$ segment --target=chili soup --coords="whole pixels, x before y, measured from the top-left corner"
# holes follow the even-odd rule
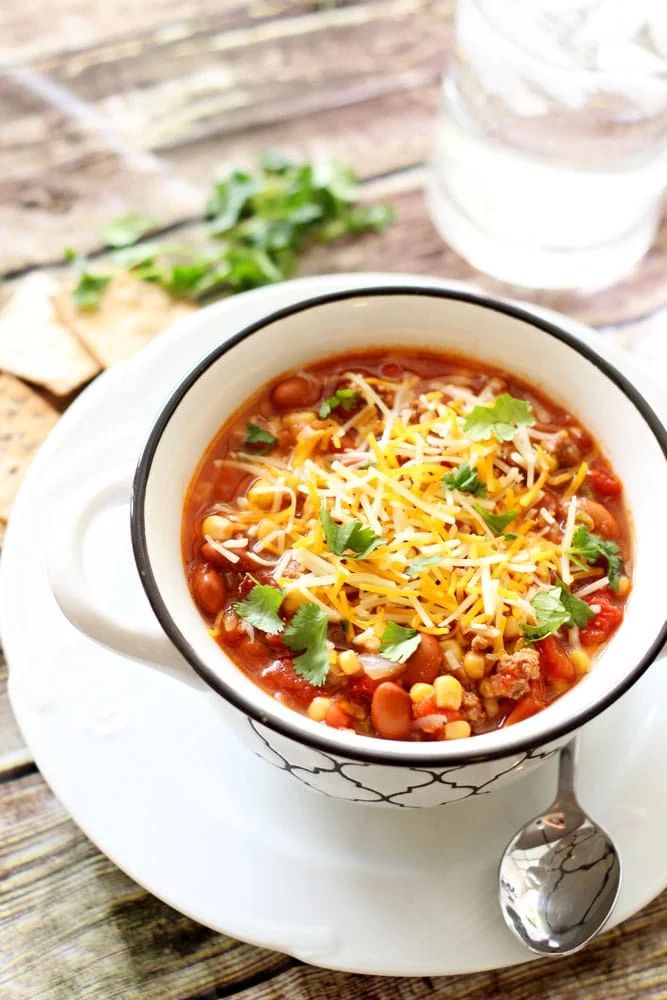
[[[621,483],[588,430],[538,389],[506,373],[464,359],[428,351],[391,348],[329,358],[266,385],[225,423],[198,467],[186,497],[183,520],[183,556],[190,589],[212,637],[250,678],[281,702],[325,725],[391,739],[424,741],[462,738],[514,724],[540,711],[578,682],[621,623],[631,586],[630,539]]]

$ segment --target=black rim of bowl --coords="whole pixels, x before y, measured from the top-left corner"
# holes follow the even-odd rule
[[[382,753],[363,748],[366,737],[359,737],[358,746],[335,745],[335,736],[323,740],[315,733],[302,733],[288,721],[270,715],[233,688],[199,657],[172,618],[161,596],[149,558],[146,538],[144,508],[147,486],[153,460],[163,433],[180,402],[205,371],[240,342],[274,323],[299,313],[333,303],[357,298],[410,296],[452,300],[471,304],[524,322],[559,340],[592,363],[625,394],[642,416],[667,458],[667,432],[650,405],[624,375],[584,343],[552,323],[516,305],[472,292],[415,285],[374,285],[318,295],[278,310],[240,330],[206,356],[181,382],[160,413],[151,431],[137,466],[132,489],[131,532],[134,555],[145,592],[163,630],[174,645],[204,681],[236,709],[282,736],[322,752],[361,762],[403,767],[440,767],[479,763],[530,751],[548,744],[579,728],[610,706],[634,684],[654,660],[667,639],[667,618],[641,658],[628,672],[622,683],[592,705],[566,721],[545,730],[537,737],[521,737],[519,732],[515,740],[499,749],[475,753],[473,738],[468,755],[455,755],[441,752],[439,744],[433,743],[433,755],[418,756],[394,751],[392,741],[387,741]]]

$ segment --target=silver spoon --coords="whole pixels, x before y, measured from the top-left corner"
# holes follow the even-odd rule
[[[579,950],[601,930],[614,908],[621,882],[621,862],[614,844],[604,830],[586,815],[577,801],[574,790],[574,773],[578,740],[576,736],[560,752],[557,797],[544,813],[529,821],[507,845],[499,868],[499,901],[504,918],[511,931],[532,951],[542,955],[565,955]]]

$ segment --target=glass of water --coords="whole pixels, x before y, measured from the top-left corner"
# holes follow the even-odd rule
[[[443,96],[427,190],[433,220],[446,241],[478,269],[510,283],[542,288],[600,287],[624,276],[648,249],[659,223],[667,171],[667,0],[459,0],[456,28],[456,50],[443,83]]]

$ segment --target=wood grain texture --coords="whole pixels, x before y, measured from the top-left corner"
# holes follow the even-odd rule
[[[102,222],[139,206],[166,226],[201,211],[201,189],[214,169],[252,161],[263,147],[285,144],[297,154],[332,153],[361,164],[364,177],[417,162],[427,153],[430,121],[437,103],[438,84],[451,34],[452,0],[381,0],[357,4],[257,4],[249,16],[239,14],[241,5],[228,3],[214,13],[197,7],[192,17],[176,18],[172,7],[166,21],[142,22],[134,33],[85,31],[80,46],[72,46],[68,27],[81,21],[81,9],[75,2],[71,22],[58,16],[51,48],[27,67],[11,63],[0,77],[0,205],[12,238],[0,248],[0,273],[57,260],[70,242],[86,253],[98,246]],[[20,25],[9,24],[9,34],[22,36]]]
[[[66,815],[37,774],[0,786],[0,867],[3,889],[0,916],[0,994],[4,1000],[90,1000],[140,997],[144,1000],[164,1000],[195,995],[214,983],[221,988],[285,966],[284,956],[240,944],[186,919],[142,890],[97,851]]]
[[[110,3],[93,3],[89,0],[25,0],[25,2],[6,2],[0,8],[0,27],[3,55],[11,54],[13,62],[31,62],[56,56],[62,52],[84,51],[100,44],[118,44],[153,34],[183,37],[194,32],[213,17],[221,27],[238,28],[244,25],[320,9],[328,4],[295,0],[205,0],[157,0],[142,5],[134,0],[114,0]],[[40,22],[48,25],[48,31],[35,31],[35,25]]]
[[[4,1000],[119,1000],[131,997],[146,1000],[182,1000],[187,997],[218,997],[232,994],[241,1000],[337,1000],[338,996],[350,1000],[502,1000],[533,1000],[535,995],[554,1000],[568,1000],[574,996],[607,1000],[665,997],[667,989],[667,893],[626,924],[602,938],[580,956],[477,975],[430,979],[389,979],[334,973],[302,965],[277,954],[235,942],[188,920],[140,889],[101,855],[68,818],[37,774],[0,785],[0,861],[3,885],[3,905],[0,914],[0,994]]]
[[[133,44],[105,40],[87,50],[60,54],[35,64],[36,71],[45,73],[104,115],[112,128],[136,147],[155,151],[182,145],[215,133],[227,136],[271,122],[282,121],[334,107],[347,107],[381,94],[403,92],[426,83],[437,86],[450,36],[452,4],[427,0],[379,0],[375,2],[332,7],[289,17],[279,17],[230,29],[224,17],[195,23],[188,34],[159,33],[134,39]]]

